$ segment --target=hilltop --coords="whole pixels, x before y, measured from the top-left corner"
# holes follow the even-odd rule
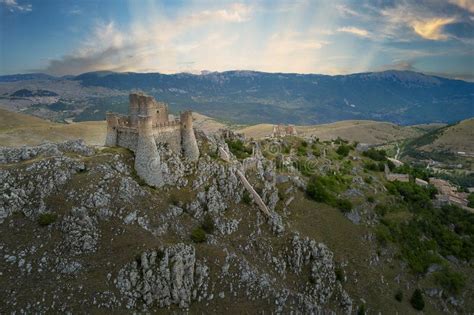
[[[389,142],[400,141],[407,139],[412,139],[420,136],[433,129],[441,127],[443,125],[436,124],[421,126],[399,126],[391,123],[374,121],[350,121],[341,121],[329,124],[325,124],[309,126],[295,126],[298,134],[303,137],[313,136],[322,140],[331,140],[339,138],[345,139],[350,141],[354,141],[371,144],[381,144]],[[238,130],[238,132],[242,132],[246,137],[261,138],[267,137],[271,135],[273,128],[273,124],[257,124],[259,125],[249,126]]]
[[[164,146],[160,148],[167,186],[159,189],[148,186],[135,174],[133,153],[121,148],[89,147],[78,141],[19,148],[2,148],[0,153],[0,196],[0,231],[3,236],[0,246],[2,313],[22,309],[28,312],[128,312],[253,313],[262,311],[280,313],[300,312],[304,313],[331,312],[351,314],[357,311],[414,313],[411,298],[416,288],[420,288],[425,312],[432,314],[448,312],[467,312],[472,309],[472,245],[474,218],[469,212],[452,206],[434,207],[433,190],[410,183],[387,182],[383,172],[384,154],[368,155],[358,152],[347,141],[326,142],[295,137],[250,142],[232,133],[207,135],[197,132],[201,156],[197,164],[184,160]],[[239,180],[238,172],[243,172],[271,212],[269,218],[262,212]],[[218,146],[228,152],[229,162],[219,159],[216,153]]]

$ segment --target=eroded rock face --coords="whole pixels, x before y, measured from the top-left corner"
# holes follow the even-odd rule
[[[94,151],[91,147],[87,146],[81,138],[77,140],[72,140],[59,143],[44,143],[37,146],[24,146],[16,148],[17,147],[0,147],[0,164],[13,163],[31,159],[40,156],[60,156],[64,153],[68,152],[88,156],[92,155]]]
[[[52,158],[46,159],[35,162],[27,166],[13,170],[5,169],[0,169],[0,197],[0,223],[13,212],[21,212],[26,216],[33,219],[37,217],[40,213],[47,211],[44,204],[44,199],[52,193],[57,191],[72,178],[74,174],[85,169],[84,163],[65,156],[59,156]]]
[[[336,280],[335,269],[333,258],[333,254],[324,244],[316,242],[307,238],[301,239],[297,234],[292,237],[291,248],[289,249],[288,262],[290,267],[295,273],[300,274],[304,266],[309,266],[310,270],[310,277],[309,282],[305,289],[304,299],[305,303],[314,304],[315,306],[327,304],[335,289]]]
[[[208,267],[200,261],[196,261],[195,250],[193,246],[180,243],[159,251],[150,251],[142,253],[136,260],[128,264],[121,269],[117,278],[116,284],[122,294],[128,298],[127,308],[135,307],[142,303],[148,306],[155,304],[163,307],[175,304],[181,307],[188,307],[192,300],[205,293],[207,287]]]
[[[77,255],[94,252],[96,251],[99,237],[99,231],[97,225],[97,218],[93,216],[90,216],[86,208],[76,208],[71,210],[71,214],[64,218],[61,224],[61,230],[64,234],[64,239],[61,248],[72,255]]]

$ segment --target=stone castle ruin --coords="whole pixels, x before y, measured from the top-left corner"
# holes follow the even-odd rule
[[[272,133],[272,137],[283,137],[292,135],[294,136],[298,134],[294,125],[284,125],[280,124],[278,125],[274,125],[273,128]]]
[[[191,111],[182,112],[179,119],[170,119],[168,107],[165,103],[157,102],[153,97],[138,93],[132,93],[129,97],[129,115],[123,115],[115,113],[107,112],[106,116],[107,124],[107,133],[105,145],[111,147],[117,146],[129,149],[135,153],[135,169],[137,173],[147,184],[158,187],[164,184],[161,166],[161,160],[158,148],[160,144],[166,144],[174,152],[180,154],[189,160],[196,161],[199,157],[199,150],[193,128],[193,120]]]

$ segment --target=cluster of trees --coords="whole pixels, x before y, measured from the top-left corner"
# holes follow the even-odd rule
[[[437,191],[433,186],[421,187],[413,183],[404,183],[395,181],[387,184],[388,192],[397,197],[397,202],[393,204],[380,204],[375,207],[375,211],[381,218],[381,223],[376,229],[376,237],[383,245],[389,242],[395,243],[399,248],[401,258],[406,261],[413,272],[424,275],[432,264],[439,264],[445,267],[435,275],[435,280],[446,290],[454,294],[459,293],[466,283],[463,275],[450,270],[446,257],[451,256],[470,262],[474,256],[474,215],[456,206],[445,206],[441,208],[435,208],[431,201]],[[405,220],[391,219],[389,213],[402,211],[410,213]]]
[[[347,199],[337,197],[336,193],[340,192],[347,188],[348,183],[344,177],[338,174],[334,175],[318,176],[312,176],[307,184],[307,188],[306,192],[309,197],[318,202],[322,202],[330,205],[335,207],[339,209],[343,212],[349,212],[353,207],[351,201]]]

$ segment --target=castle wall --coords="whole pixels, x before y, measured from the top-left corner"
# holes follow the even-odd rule
[[[168,126],[163,126],[159,128],[154,129],[154,136],[156,143],[167,143],[172,151],[179,153],[181,152],[181,133],[179,124],[173,124]]]
[[[131,150],[135,152],[136,150],[137,145],[138,141],[138,133],[136,130],[129,128],[118,128],[117,133],[117,139],[116,146],[123,147]]]

